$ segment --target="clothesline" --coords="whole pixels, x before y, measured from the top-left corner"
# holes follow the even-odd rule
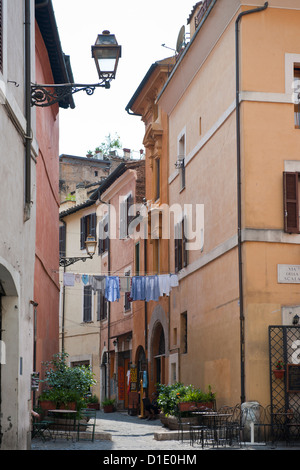
[[[112,275],[99,275],[77,274],[69,272],[65,272],[63,276],[63,282],[65,286],[72,287],[79,283],[81,283],[86,286],[91,286],[92,290],[102,292],[108,302],[119,301],[121,292],[126,293],[129,301],[133,301],[140,300],[144,301],[157,300],[164,295],[169,296],[172,288],[179,286],[177,274],[160,274],[143,276],[141,275],[124,275],[120,276]]]

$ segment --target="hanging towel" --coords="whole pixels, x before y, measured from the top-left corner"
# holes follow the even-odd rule
[[[100,291],[104,293],[105,291],[106,281],[106,277],[104,276],[90,276],[90,285],[91,285],[93,290],[96,291]]]
[[[82,276],[79,274],[75,274],[75,282],[80,283],[82,279]]]
[[[171,288],[170,281],[170,275],[168,274],[163,274],[165,275],[160,275],[158,276],[159,280],[159,288],[160,296],[166,295],[169,296]]]
[[[130,297],[131,297],[133,301],[138,300],[145,300],[145,277],[143,276],[134,276],[132,277],[131,288]]]
[[[154,275],[152,276],[146,276],[145,288],[146,294],[146,301],[155,300],[153,301],[158,301],[159,299],[159,284],[158,275]]]
[[[66,286],[74,286],[75,278],[75,277],[74,273],[65,272],[63,278],[65,287]]]
[[[177,274],[170,274],[170,286],[173,287],[177,287],[179,284],[178,278]]]
[[[82,280],[83,284],[88,285],[89,279],[89,275],[85,274],[82,275]]]
[[[105,298],[109,301],[111,302],[118,301],[120,297],[120,286],[119,277],[115,276],[107,276],[106,279],[105,294]]]
[[[131,277],[129,276],[120,276],[120,291],[123,292],[130,292],[131,288]]]

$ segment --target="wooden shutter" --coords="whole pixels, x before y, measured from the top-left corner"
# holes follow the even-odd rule
[[[183,257],[183,266],[186,267],[188,263],[188,259],[187,240],[185,233],[186,235],[187,229],[187,220],[186,216],[185,216],[182,222],[182,239]]]
[[[290,233],[299,233],[299,212],[298,189],[298,172],[283,172],[283,184],[284,206],[284,231]]]
[[[92,290],[91,286],[84,286],[84,305],[83,320],[84,322],[88,322],[92,320],[92,314],[91,316],[92,310]]]
[[[66,226],[64,225],[59,227],[59,254],[61,257],[65,257],[66,255]]]
[[[82,217],[80,220],[80,249],[84,249],[85,247],[85,217]]]
[[[94,237],[96,241],[96,213],[92,213],[90,216],[90,233],[86,236],[90,235]]]
[[[178,225],[176,224],[174,228],[175,231],[174,236],[174,249],[175,267],[175,272],[178,272],[179,269],[178,264],[178,234],[177,236],[178,229]]]
[[[122,239],[126,238],[126,229],[127,221],[126,212],[127,206],[127,202],[125,199],[125,201],[120,203],[120,230],[119,228],[120,235],[120,239]]]

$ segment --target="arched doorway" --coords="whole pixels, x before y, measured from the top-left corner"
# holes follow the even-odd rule
[[[107,369],[108,363],[107,358],[108,354],[106,350],[102,351],[102,356],[100,368],[100,402],[101,404],[108,395],[108,384],[107,379],[108,373]]]
[[[151,316],[149,327],[148,347],[149,353],[148,359],[149,363],[148,365],[149,373],[149,392],[154,391],[156,383],[166,383],[168,376],[167,370],[168,364],[167,359],[169,355],[169,347],[168,324],[167,317],[165,312],[161,305],[157,305],[154,309]]]
[[[0,340],[0,449],[12,449],[17,448],[18,444],[16,440],[16,435],[24,430],[24,436],[29,428],[19,419],[20,409],[22,413],[31,397],[30,393],[23,394],[20,399],[21,381],[18,379],[20,375],[25,375],[23,368],[30,356],[30,341],[20,350],[20,324],[19,305],[20,279],[19,275],[4,259],[0,259],[0,329],[1,333]],[[1,430],[3,430],[4,424],[10,422],[11,426],[4,434]],[[24,380],[21,385],[24,387]]]

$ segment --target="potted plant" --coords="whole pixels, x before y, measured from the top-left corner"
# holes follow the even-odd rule
[[[115,399],[110,399],[106,398],[102,401],[102,405],[104,413],[110,413],[114,411],[115,407],[114,408],[115,403]]]
[[[285,371],[284,368],[284,364],[282,360],[278,360],[275,364],[275,369],[273,371],[275,378],[280,379],[282,379],[284,376]]]
[[[78,410],[85,406],[85,397],[91,386],[95,384],[92,371],[87,366],[81,366],[71,367],[66,364],[67,353],[60,353],[53,356],[53,359],[45,364],[46,366],[45,379],[40,381],[45,385],[46,389],[39,398],[41,405],[46,398],[51,400],[55,405],[51,408],[77,409]]]
[[[87,408],[93,409],[95,410],[99,410],[100,406],[98,397],[96,395],[92,395],[88,397],[87,398]]]

